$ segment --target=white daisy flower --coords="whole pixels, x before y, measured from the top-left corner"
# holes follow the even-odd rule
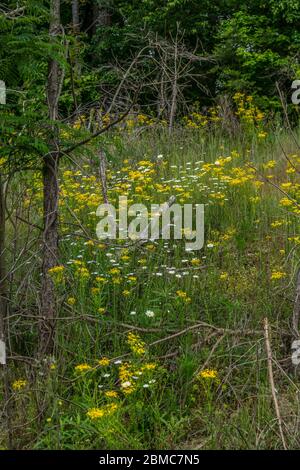
[[[131,386],[131,382],[129,381],[125,381],[127,382],[123,382],[121,385],[122,388],[127,388]]]
[[[155,315],[155,313],[151,310],[147,310],[145,313],[146,316],[150,318],[154,317]]]

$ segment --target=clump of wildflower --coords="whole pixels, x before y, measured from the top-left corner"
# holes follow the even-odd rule
[[[258,196],[251,196],[249,199],[249,201],[253,203],[254,204],[256,204],[262,199]]]
[[[119,275],[121,272],[119,268],[114,268],[110,269],[109,273],[114,276],[117,275]]]
[[[133,374],[132,366],[129,365],[131,364],[125,363],[120,366],[119,371],[119,378],[121,386],[122,391],[125,395],[130,394],[135,390],[135,386],[131,382]]]
[[[86,372],[92,369],[92,368],[89,364],[85,363],[81,363],[83,364],[80,364],[76,366],[75,367],[75,371],[81,373]]]
[[[53,267],[48,270],[49,275],[52,277],[56,284],[57,283],[62,282],[63,280],[65,268],[63,265],[59,265]]]
[[[75,305],[76,301],[77,300],[73,297],[69,297],[67,300],[67,304],[71,306]]]
[[[75,271],[75,276],[81,279],[82,280],[89,278],[90,276],[89,270],[85,267],[84,266],[82,267],[77,268],[76,273]]]
[[[105,413],[103,409],[99,408],[93,408],[89,410],[88,409],[87,416],[93,420],[98,419],[103,417]]]
[[[106,397],[109,398],[116,398],[118,397],[118,393],[116,391],[112,390],[108,391],[106,391],[105,394]]]
[[[201,371],[200,371],[198,375],[197,374],[197,378],[211,380],[211,379],[215,380],[218,379],[218,373],[216,370],[212,369],[205,369]]]
[[[187,295],[187,293],[181,290],[177,290],[176,293],[177,297],[178,297],[184,301],[185,303],[189,303],[191,302],[191,298]]]
[[[221,272],[220,276],[220,280],[221,280],[223,281],[228,279],[228,273],[226,272]]]
[[[293,200],[289,198],[285,197],[286,198],[282,198],[279,202],[279,204],[283,207],[288,207],[292,206],[296,204],[296,201]]]
[[[126,381],[122,383],[121,386],[123,389],[127,389],[127,392],[130,393],[129,390],[131,386],[132,385],[130,381]]]
[[[193,266],[197,266],[201,264],[201,260],[198,258],[193,258],[192,260],[191,258],[191,263]]]
[[[62,265],[57,265],[59,266],[55,266],[49,269],[48,272],[50,274],[57,274],[62,273],[65,269],[66,268]]]
[[[92,295],[96,295],[100,293],[100,288],[98,287],[92,287],[91,289],[91,293]]]
[[[275,167],[276,166],[276,162],[275,160],[271,160],[267,162],[268,163],[263,164],[263,168],[266,169],[271,169]]]
[[[27,381],[23,379],[19,379],[15,381],[12,384],[12,386],[13,390],[17,391],[21,390],[26,387],[27,383]]]
[[[264,139],[267,135],[267,133],[263,131],[262,131],[258,133],[258,138],[260,139]]]
[[[135,354],[139,356],[145,354],[145,344],[138,335],[131,332],[129,332],[127,337],[127,341],[130,347],[131,351]]]
[[[155,249],[155,245],[151,244],[147,244],[149,245],[146,245],[146,249],[149,251],[154,251]]]
[[[271,280],[278,280],[286,276],[286,273],[281,271],[273,271],[271,275]]]
[[[147,371],[150,370],[154,370],[157,366],[157,364],[153,363],[147,363],[143,365],[141,369],[142,371],[147,370]]]
[[[284,221],[282,220],[275,220],[275,221],[271,223],[271,227],[273,228],[282,227],[280,226],[284,225]]]

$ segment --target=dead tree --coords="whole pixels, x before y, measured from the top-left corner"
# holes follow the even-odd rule
[[[149,37],[149,48],[152,52],[152,59],[158,71],[158,77],[153,84],[159,98],[159,118],[164,113],[167,117],[169,134],[173,131],[179,106],[186,105],[184,91],[193,83],[201,89],[207,94],[208,91],[203,83],[203,79],[206,73],[199,73],[195,65],[204,62],[213,61],[212,57],[197,55],[197,45],[192,52],[186,46],[184,40],[185,32],[180,32],[179,25],[177,25],[176,35],[166,39],[160,38],[157,35],[154,39]]]
[[[58,104],[61,88],[62,71],[57,60],[51,59],[48,66],[47,95],[49,118],[51,122],[49,145],[49,152],[44,156],[43,167],[43,195],[44,205],[43,209],[44,219],[43,242],[42,282],[41,293],[41,319],[39,323],[39,352],[41,355],[52,354],[54,345],[54,335],[56,304],[54,283],[49,272],[58,262],[58,199],[59,195],[58,174],[58,170],[60,154],[59,149],[58,129],[56,123],[58,119]],[[55,41],[61,31],[60,16],[60,0],[51,0],[50,7],[50,15],[51,13],[49,33],[51,41]]]
[[[109,3],[108,1],[94,0],[93,7],[93,30],[94,34],[96,32],[98,28],[109,26],[111,25],[111,21],[112,19],[111,15],[111,11],[109,7]]]

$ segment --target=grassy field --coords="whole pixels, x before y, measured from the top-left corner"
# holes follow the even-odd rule
[[[283,130],[230,138],[216,132],[210,133],[185,129],[179,130],[169,139],[163,131],[150,130],[136,136],[113,133],[106,141],[108,201],[117,205],[119,195],[127,195],[129,202],[162,203],[175,196],[178,203],[205,203],[205,243],[201,251],[185,252],[185,241],[159,240],[142,244],[125,241],[98,241],[95,231],[98,220],[96,209],[103,200],[96,157],[84,157],[62,164],[60,173],[61,199],[60,203],[61,263],[51,271],[57,289],[58,317],[55,355],[46,365],[25,359],[33,357],[36,346],[36,321],[38,298],[40,252],[37,248],[38,229],[41,219],[41,180],[38,174],[29,173],[16,181],[9,201],[12,211],[8,235],[11,241],[11,263],[22,263],[16,275],[10,312],[10,355],[17,357],[10,375],[11,385],[10,419],[14,430],[14,446],[18,448],[61,449],[279,449],[284,446],[274,406],[267,366],[263,319],[269,318],[274,378],[286,447],[299,449],[299,379],[295,376],[291,360],[291,322],[300,243],[299,228],[300,151],[293,137]],[[7,447],[5,422],[0,435],[2,449]],[[21,222],[29,212],[31,225]]]

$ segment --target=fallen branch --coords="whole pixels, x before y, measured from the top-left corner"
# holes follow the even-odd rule
[[[282,423],[279,406],[277,398],[274,380],[272,362],[272,353],[269,336],[269,325],[268,320],[266,317],[264,320],[264,331],[265,341],[267,356],[268,369],[269,379],[272,395],[273,400],[276,414],[282,443],[284,450],[288,450],[283,432]]]
[[[149,346],[152,346],[169,340],[183,335],[190,331],[201,328],[208,328],[212,329],[221,335],[229,334],[230,335],[261,335],[261,332],[257,330],[234,330],[216,327],[216,326],[204,322],[200,322],[198,323],[166,337],[159,339],[149,344]]]

